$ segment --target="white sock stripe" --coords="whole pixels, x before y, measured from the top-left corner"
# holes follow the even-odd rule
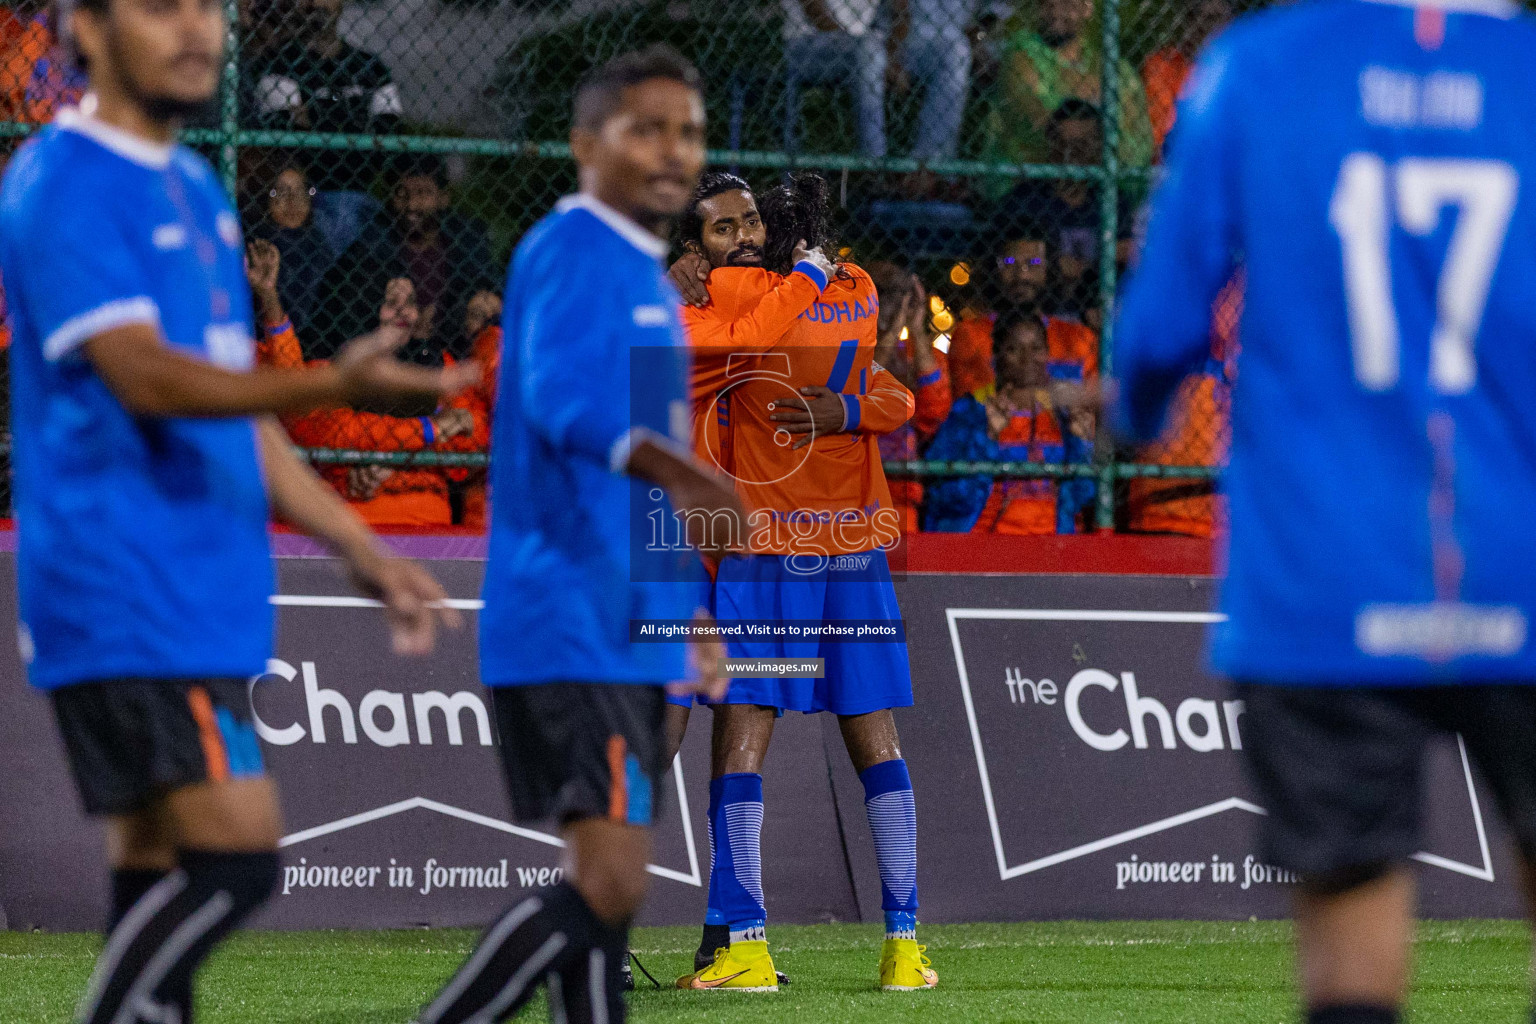
[[[606,956],[601,948],[595,947],[589,953],[589,997],[592,1003],[592,1024],[609,1024],[609,1017],[607,995]]]
[[[88,983],[85,995],[76,1013],[76,1021],[87,1021],[95,1013],[107,981],[115,971],[128,947],[151,918],[157,914],[186,887],[188,879],[184,871],[178,869],[168,874],[148,890],[130,909],[111,934]]]
[[[531,981],[542,973],[567,945],[567,936],[562,932],[556,932],[550,936],[515,973],[491,1001],[464,1024],[495,1024],[521,996]]]
[[[762,802],[751,801],[726,805],[722,810],[726,820],[727,838],[736,879],[761,908],[765,904],[761,868],[761,837],[764,809]]]
[[[911,789],[886,792],[866,800],[866,809],[876,848],[877,862],[883,883],[895,898],[903,903],[909,903],[915,894],[917,883],[917,866],[915,801]]]
[[[192,914],[182,921],[155,953],[132,983],[112,1020],[112,1024],[131,1024],[140,1018],[139,1004],[149,999],[154,990],[191,947],[228,916],[234,907],[234,899],[227,891],[222,889],[215,892]]]
[[[565,1004],[562,979],[558,972],[551,971],[546,976],[546,987],[548,998],[549,1013],[551,1024],[568,1024],[568,1017]]]
[[[513,908],[493,927],[468,960],[420,1017],[420,1024],[435,1024],[485,968],[487,963],[515,930],[544,908],[541,899],[536,895]]]

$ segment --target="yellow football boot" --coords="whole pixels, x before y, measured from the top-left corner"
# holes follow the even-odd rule
[[[931,961],[925,956],[926,946],[919,946],[913,939],[886,939],[883,944],[880,968],[880,986],[883,991],[911,991],[935,988],[938,984],[938,976],[931,966]]]
[[[778,978],[766,941],[741,941],[716,950],[714,961],[706,969],[678,978],[677,987],[681,989],[738,991],[743,992],[775,992],[779,991]]]

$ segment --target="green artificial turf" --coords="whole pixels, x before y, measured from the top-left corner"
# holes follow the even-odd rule
[[[778,995],[641,991],[632,999],[632,1019],[642,1024],[819,1022],[857,1024],[1008,1022],[1036,1024],[1287,1024],[1295,1019],[1288,925],[1276,923],[1069,923],[925,926],[921,933],[942,979],[939,990],[901,995],[874,991],[880,932],[871,926],[773,927],[769,933],[778,966],[792,976],[792,984]],[[362,933],[254,933],[235,938],[213,958],[199,979],[199,1024],[404,1024],[462,960],[475,936],[465,931],[402,931]],[[1424,924],[1417,947],[1413,1023],[1527,1024],[1530,946],[1524,926],[1516,922],[1468,921]],[[0,1023],[66,1024],[101,941],[96,936],[0,933]],[[634,944],[645,965],[666,985],[690,966],[697,930],[673,928],[638,930]],[[544,1020],[540,1000],[521,1019]]]

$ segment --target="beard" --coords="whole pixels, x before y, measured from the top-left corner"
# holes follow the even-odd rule
[[[726,258],[725,266],[732,267],[741,267],[745,266],[760,267],[763,263],[763,250],[754,246],[743,246],[731,252]]]
[[[136,93],[134,97],[135,101],[144,111],[146,115],[155,121],[179,124],[199,121],[214,114],[217,108],[217,94],[201,100],[186,100],[165,96],[140,95]]]
[[[1043,289],[1036,286],[1015,286],[1014,288],[1005,292],[1004,297],[1006,302],[1015,309],[1023,311],[1029,311],[1035,309],[1039,304]]]

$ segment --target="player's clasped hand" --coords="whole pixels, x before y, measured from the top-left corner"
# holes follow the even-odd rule
[[[671,267],[668,274],[670,280],[680,293],[685,304],[701,308],[709,305],[711,301],[707,285],[711,270],[709,262],[702,254],[690,251],[684,253]]]
[[[846,422],[846,409],[841,395],[820,384],[800,388],[804,404],[778,402],[770,403],[770,419],[779,425],[778,430],[791,434],[804,435],[791,446],[794,451],[812,443],[816,437],[841,431]]]
[[[829,279],[833,276],[835,268],[833,263],[822,251],[819,247],[813,248],[808,247],[806,240],[801,239],[795,247],[792,253],[792,261],[796,264],[803,262],[808,262],[820,269]]]
[[[394,653],[404,656],[424,656],[434,649],[438,624],[456,631],[462,627],[462,614],[447,605],[447,594],[434,578],[415,562],[386,555],[372,548],[367,553],[346,558],[348,571],[356,587],[364,594],[384,603]]]
[[[409,335],[405,328],[394,325],[383,325],[375,332],[355,339],[345,345],[332,362],[332,367],[339,374],[347,405],[430,402],[454,396],[478,381],[480,371],[477,363],[465,362],[439,368],[419,366],[398,361],[393,354],[408,340]]]

